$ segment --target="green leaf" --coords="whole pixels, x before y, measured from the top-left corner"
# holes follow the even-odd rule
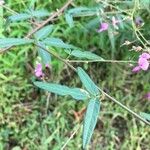
[[[93,95],[98,95],[99,93],[99,92],[98,88],[95,84],[91,79],[87,73],[80,67],[77,68],[78,74],[79,76],[81,81],[86,88],[89,92],[90,93]]]
[[[68,11],[68,15],[69,14],[73,16],[77,16],[75,17],[80,16],[89,15],[93,15],[97,13],[97,8],[96,7],[94,8],[80,7],[76,7],[78,8],[73,8]]]
[[[96,14],[97,12],[97,8],[96,7],[94,8],[80,7],[76,7],[78,8],[73,8],[69,10],[65,13],[65,17],[66,21],[69,25],[71,27],[73,27],[74,22],[73,21],[73,17],[86,16],[91,16]]]
[[[22,21],[30,18],[32,16],[29,14],[25,13],[21,13],[19,14],[10,16],[9,18],[8,16],[8,20],[13,22],[18,21]]]
[[[4,48],[12,46],[20,45],[32,43],[34,42],[34,40],[28,39],[13,38],[12,38],[1,38],[0,41],[0,48]]]
[[[97,16],[97,18],[95,18],[89,21],[85,26],[90,32],[92,28],[93,29],[95,30],[95,27],[100,24],[100,20]]]
[[[38,48],[38,53],[41,58],[43,63],[46,65],[50,63],[51,61],[51,57],[50,53],[49,53],[41,48]],[[41,46],[46,48],[46,47],[43,43],[39,43],[40,46],[41,44]]]
[[[68,26],[73,27],[74,24],[72,15],[71,15],[67,13],[65,15],[66,22],[70,25]]]
[[[69,92],[68,90],[68,95],[72,96],[74,99],[80,100],[84,100],[89,98],[90,97],[88,92],[86,90],[79,88],[70,88]]]
[[[84,100],[88,98],[89,98],[89,96],[88,92],[82,89],[78,88],[70,88],[66,86],[63,85],[50,83],[40,82],[36,81],[38,82],[34,82],[35,85],[40,88],[53,93],[63,96],[69,95],[73,97],[74,99],[79,100]]]
[[[140,115],[147,120],[150,121],[150,114],[142,112],[141,111]]]
[[[91,52],[87,51],[73,50],[70,54],[70,55],[80,58],[86,58],[92,60],[104,60],[104,59],[97,55]]]
[[[77,8],[73,8],[67,11],[71,14],[79,14],[80,12],[89,10],[89,8],[85,7],[75,7]]]
[[[94,98],[90,100],[88,105],[87,107],[86,114],[84,118],[83,131],[83,148],[85,149],[87,145],[88,144],[89,144],[91,138],[95,127],[97,122],[98,114],[99,116],[100,106],[100,102],[98,98]]]
[[[49,46],[55,46],[53,47],[64,48],[69,49],[76,48],[72,45],[64,43],[61,39],[57,38],[45,38],[47,39],[43,40],[43,44],[44,43]]]
[[[13,15],[7,18],[9,19],[6,20],[14,22],[17,21],[21,21],[33,18],[33,17],[37,17],[37,18],[49,16],[50,14],[48,11],[44,10],[37,10],[35,11],[31,10],[33,11],[29,11],[26,13],[22,13],[15,15]]]
[[[29,15],[30,13],[32,17],[42,18],[43,17],[49,16],[50,14],[47,10],[41,9],[43,10],[33,10],[29,11]]]
[[[35,33],[35,36],[37,39],[38,40],[46,38],[52,31],[53,29],[53,25],[49,25],[47,26],[46,26],[41,29]]]

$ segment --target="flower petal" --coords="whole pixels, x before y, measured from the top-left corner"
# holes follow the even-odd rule
[[[109,26],[108,23],[101,23],[100,27],[97,31],[97,32],[101,32],[107,30]]]
[[[140,57],[138,61],[139,67],[143,70],[147,70],[149,66],[149,62],[147,61],[148,60],[142,57]]]
[[[149,92],[143,97],[145,98],[149,100],[150,100],[150,92]]]
[[[38,63],[40,64],[37,64],[36,69],[35,67],[34,73],[36,77],[43,77],[44,75],[44,73],[42,71],[42,64]]]
[[[133,68],[132,71],[132,72],[137,73],[142,69],[138,66],[137,66]]]
[[[148,53],[144,53],[139,56],[146,59],[150,59],[150,54]]]

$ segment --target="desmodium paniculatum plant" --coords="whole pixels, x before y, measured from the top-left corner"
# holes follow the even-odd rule
[[[125,1],[127,2],[122,4],[118,3],[115,6],[113,2],[101,1],[98,0],[96,7],[81,7],[73,5],[73,0],[70,0],[65,3],[63,7],[56,11],[51,13],[44,9],[35,10],[33,9],[29,9],[24,12],[14,13],[7,18],[5,24],[5,30],[7,31],[11,25],[18,25],[23,22],[28,23],[30,31],[22,38],[14,37],[7,37],[0,38],[0,52],[3,53],[14,47],[22,45],[32,45],[32,47],[36,48],[39,59],[35,66],[34,73],[36,79],[32,82],[35,86],[46,91],[62,96],[70,96],[74,100],[83,102],[88,101],[84,117],[83,126],[82,146],[85,150],[92,137],[98,118],[100,118],[101,104],[106,97],[113,101],[113,102],[127,111],[141,121],[150,126],[150,114],[143,112],[139,115],[123,104],[111,96],[96,84],[87,72],[81,66],[75,67],[72,63],[80,63],[101,62],[105,63],[109,62],[114,63],[131,63],[133,68],[130,70],[134,73],[137,73],[141,71],[149,71],[150,55],[149,41],[143,35],[141,31],[143,27],[144,22],[139,13],[138,16],[136,13],[138,9],[142,13],[149,12],[149,8],[150,2],[146,0],[145,1],[141,0]],[[68,25],[69,30],[75,28],[77,19],[87,18],[88,22],[82,31],[87,33],[91,32],[95,32],[102,35],[104,38],[103,44],[109,44],[111,50],[110,54],[112,59],[109,60],[89,50],[84,50],[74,44],[70,44],[70,42],[64,42],[64,39],[58,38],[54,33],[58,23],[54,21],[61,15],[62,15]],[[54,82],[56,81],[51,82],[47,81],[45,72],[46,68],[50,70],[52,59],[56,59],[63,63],[76,73],[82,84],[82,87],[71,87]],[[124,61],[125,60],[114,60],[116,46],[115,43],[119,37],[117,33],[128,30],[132,30],[136,40],[126,39],[120,47],[132,45],[131,51],[139,53],[139,57],[137,62],[132,59]],[[54,50],[63,49],[64,57],[61,56],[59,52]],[[144,96],[148,99],[150,99],[150,94],[148,93]],[[3,8],[8,9],[4,4],[0,4]],[[72,4],[72,8],[67,8]],[[89,21],[88,17],[93,17]],[[136,41],[138,44],[133,45]],[[61,148],[64,149],[66,145]],[[76,38],[74,34],[74,38]]]

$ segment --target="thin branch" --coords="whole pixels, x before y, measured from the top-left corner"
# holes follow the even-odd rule
[[[48,113],[49,104],[50,100],[51,93],[49,92],[45,93],[47,94],[46,105],[45,115],[49,114]]]
[[[47,49],[42,46],[38,44],[34,43],[36,46],[46,51],[52,55],[56,58],[61,61],[68,66],[73,70],[76,72],[76,68],[75,68],[69,63],[64,59],[62,58],[54,52],[52,51],[47,50]]]
[[[139,115],[124,105],[114,98],[112,97],[108,94],[102,90],[98,87],[99,90],[107,97],[115,103],[127,111],[135,117],[139,119],[141,121],[150,126],[150,122],[149,122]]]
[[[91,63],[98,62],[111,63],[137,63],[137,61],[125,60],[67,60],[67,62],[74,63]]]
[[[75,131],[74,131],[66,142],[61,149],[61,150],[65,150],[64,149],[67,145],[77,132],[80,128],[80,124]]]
[[[74,0],[69,0],[63,7],[54,13],[46,20],[39,26],[33,30],[28,34],[27,34],[26,38],[28,38],[40,29],[48,23],[53,19],[61,14],[73,1]]]

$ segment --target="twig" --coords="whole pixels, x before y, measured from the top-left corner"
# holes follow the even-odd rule
[[[112,97],[108,94],[102,90],[98,87],[99,90],[107,97],[115,103],[121,107],[126,110],[131,114],[137,118],[141,121],[150,126],[150,122],[149,122],[133,111],[124,105],[114,98]]]
[[[28,38],[40,29],[48,23],[53,19],[58,16],[71,4],[73,0],[69,0],[63,7],[54,13],[46,20],[39,26],[33,30],[28,34],[27,34],[26,38]]]
[[[66,142],[61,149],[61,150],[65,150],[64,149],[67,145],[77,132],[80,128],[80,124],[75,131],[74,131]]]
[[[35,43],[34,43],[36,46],[46,51],[52,55],[56,58],[61,61],[65,64],[69,66],[70,68],[76,72],[76,68],[75,68],[69,63],[58,55],[54,52],[50,51],[49,51],[45,48],[42,46]]]
[[[90,63],[99,62],[103,62],[106,63],[104,62],[109,63],[137,63],[137,61],[123,60],[67,60],[67,62],[73,63],[71,62],[76,63]]]
[[[46,107],[45,114],[47,115],[48,114],[48,110],[49,106],[50,98],[51,93],[49,92],[47,92]]]

